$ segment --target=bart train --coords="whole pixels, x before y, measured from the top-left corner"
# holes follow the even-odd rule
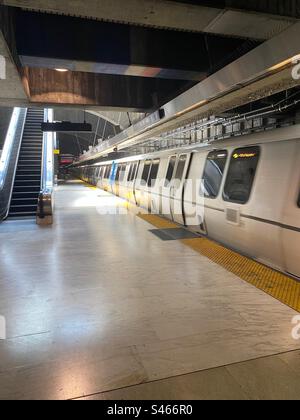
[[[112,161],[101,162],[90,166],[86,164],[76,168],[76,174],[82,179],[101,188],[172,220],[256,260],[300,279],[300,125],[294,126],[218,141],[205,145],[169,150]]]

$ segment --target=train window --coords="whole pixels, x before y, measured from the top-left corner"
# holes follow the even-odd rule
[[[149,174],[151,166],[151,161],[145,161],[142,175],[142,181],[144,181],[144,183],[147,183],[148,181]]]
[[[109,179],[111,171],[112,165],[108,165],[106,168],[105,175],[105,179]]]
[[[137,162],[135,166],[135,170],[132,174],[132,179],[133,181],[137,179],[139,169],[140,163],[141,162]]]
[[[127,165],[125,164],[124,163],[121,167],[120,172],[120,182],[124,181],[126,169]]]
[[[155,159],[157,160],[153,160],[151,168],[150,173],[148,180],[148,185],[149,187],[153,187],[155,186],[155,182],[157,178],[159,168],[160,160],[161,159]]]
[[[132,170],[130,181],[134,181],[136,177],[137,173],[138,163],[134,163]]]
[[[135,164],[130,164],[130,166],[127,178],[127,182],[130,182],[131,181],[132,173],[134,165]]]
[[[233,153],[231,159],[223,194],[223,197],[225,201],[233,202],[241,204],[246,204],[249,200],[258,164],[260,153],[260,147],[248,147],[246,148],[236,149]]]
[[[130,166],[129,172],[128,175],[128,182],[131,182],[132,181],[134,176],[135,166],[137,164],[133,163]]]
[[[181,181],[183,175],[186,162],[187,158],[187,155],[181,155],[178,162],[174,179],[180,181]]]
[[[172,156],[169,161],[169,163],[167,171],[165,183],[165,187],[167,187],[172,179],[174,173],[176,162],[176,156]]]
[[[131,164],[130,167],[127,179],[128,182],[132,182],[135,178],[136,175],[137,163],[135,162]]]
[[[128,181],[131,182],[133,180],[135,172],[136,164],[134,163],[132,163],[130,167],[130,170],[128,176]]]
[[[203,183],[201,183],[201,193],[206,197],[211,198],[215,198],[218,196],[220,189],[227,160],[228,153],[225,149],[220,151],[214,151],[209,153],[206,162],[203,175]]]
[[[121,165],[118,165],[116,173],[115,181],[119,181],[120,177],[121,167]]]

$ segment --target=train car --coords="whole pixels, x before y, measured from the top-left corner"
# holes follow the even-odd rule
[[[88,167],[78,168],[78,175],[92,181],[96,185],[122,197],[151,212],[159,214],[200,234],[208,237],[258,261],[300,279],[300,263],[299,259],[300,241],[300,125],[213,142],[210,144],[163,151],[147,155],[142,155],[116,161],[97,164],[91,169],[99,175],[93,178]],[[122,177],[116,172],[117,180],[110,178],[113,164],[117,166]]]

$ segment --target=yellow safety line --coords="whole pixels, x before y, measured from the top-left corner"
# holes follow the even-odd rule
[[[84,185],[86,187],[93,190],[97,190],[98,189],[95,185],[94,187],[93,185],[86,182],[82,180],[80,180]]]
[[[288,276],[274,270],[249,258],[245,257],[206,238],[200,237],[193,239],[183,239],[181,242],[235,275],[259,289],[263,291],[279,301],[297,311],[300,312],[300,283]],[[158,228],[175,228],[179,226],[162,218],[156,215],[138,215],[144,220]]]
[[[178,228],[178,225],[174,223],[156,215],[148,214],[141,214],[141,212],[138,216],[149,223],[156,227],[160,229],[177,228]]]

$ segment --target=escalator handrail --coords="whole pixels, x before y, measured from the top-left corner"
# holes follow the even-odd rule
[[[41,189],[38,200],[37,221],[38,224],[51,224],[53,220],[53,211],[54,173],[54,148],[55,138],[56,134],[51,132],[44,132],[43,135],[42,164],[41,181]],[[44,109],[44,122],[53,122],[53,109]]]
[[[22,108],[16,107],[13,111],[5,140],[3,149],[0,160],[0,222],[4,220],[8,215],[11,201],[15,178],[24,130],[27,113],[27,108]]]

